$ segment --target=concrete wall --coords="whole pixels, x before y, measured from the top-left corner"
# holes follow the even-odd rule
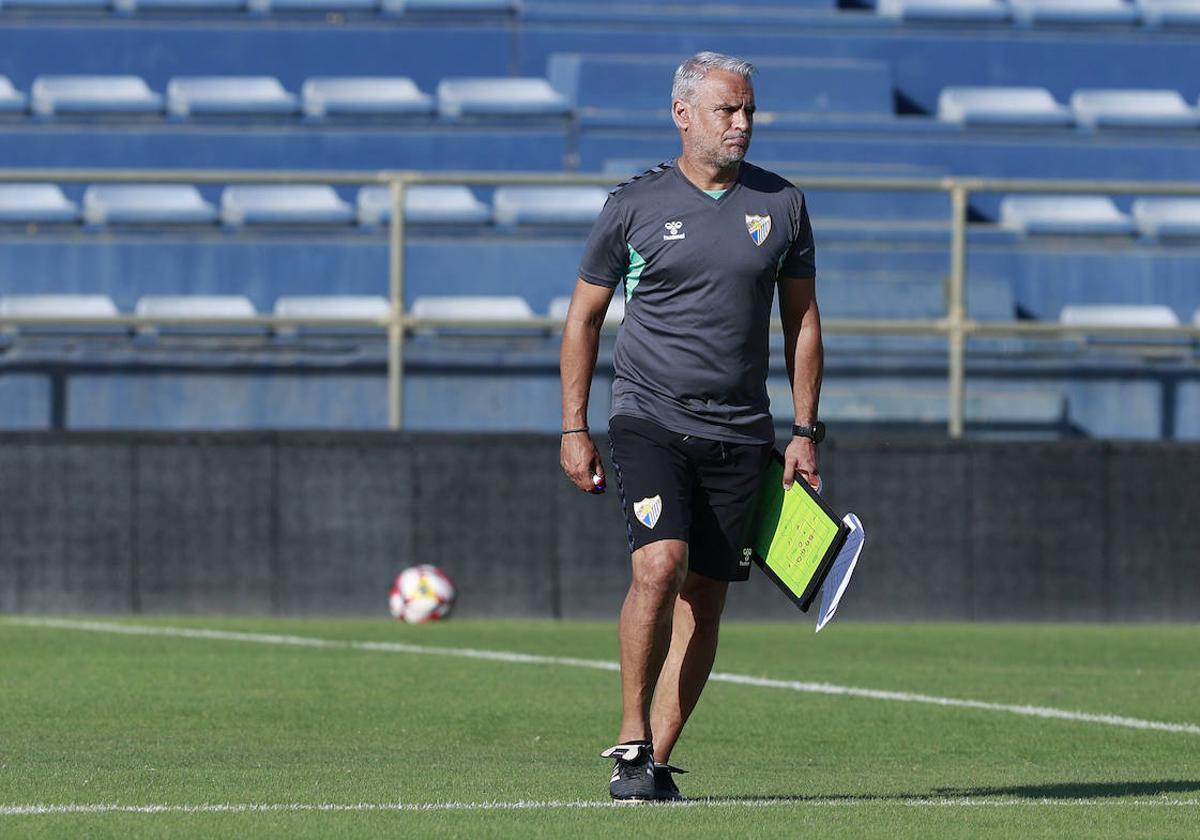
[[[558,470],[556,437],[400,434],[49,434],[0,434],[0,612],[385,614],[389,579],[409,563],[432,562],[444,567],[459,583],[463,616],[615,617],[627,582],[627,556],[616,494],[588,497],[571,487]],[[1200,446],[1164,444],[927,442],[842,439],[823,446],[827,496],[834,508],[858,512],[868,531],[868,546],[842,612],[846,618],[1113,621],[1200,620],[1200,497],[1190,490],[1200,466]],[[729,615],[745,618],[801,618],[758,572],[730,596]]]

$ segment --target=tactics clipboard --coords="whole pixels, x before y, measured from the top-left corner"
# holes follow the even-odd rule
[[[783,456],[773,450],[772,458],[764,472],[744,538],[743,554],[748,553],[765,574],[804,612],[808,611],[849,533],[850,529],[800,476],[786,493],[782,486]]]

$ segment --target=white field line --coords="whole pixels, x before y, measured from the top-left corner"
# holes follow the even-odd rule
[[[228,803],[206,804],[149,804],[137,805],[113,803],[80,804],[0,805],[0,817],[113,814],[194,814],[298,812],[445,812],[608,809],[625,810],[633,806],[605,800],[519,800],[508,801],[402,803]],[[984,799],[975,798],[895,799],[879,798],[810,799],[694,799],[679,803],[658,804],[654,807],[689,808],[852,807],[897,804],[913,808],[987,807],[1002,808],[1049,806],[1091,807],[1111,806],[1132,807],[1200,807],[1200,799],[1145,798],[1128,800],[1117,798],[1069,799],[1058,798]]]
[[[537,655],[512,652],[416,645],[392,642],[343,641],[290,635],[265,634],[160,626],[137,625],[41,618],[8,618],[8,623],[37,627],[130,635],[159,636],[246,642],[263,644],[457,657],[511,663],[549,665],[609,671],[619,671],[619,664],[611,661]],[[729,673],[713,672],[710,681],[800,692],[1008,713],[1024,716],[1200,736],[1200,724],[1147,720],[1116,715],[1091,713],[1028,705],[1005,704],[895,691],[842,686],[826,683],[781,680]]]

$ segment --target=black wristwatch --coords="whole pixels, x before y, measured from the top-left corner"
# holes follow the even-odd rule
[[[792,437],[805,437],[811,439],[814,444],[819,444],[824,440],[826,432],[826,428],[824,423],[818,421],[810,425],[792,425]]]

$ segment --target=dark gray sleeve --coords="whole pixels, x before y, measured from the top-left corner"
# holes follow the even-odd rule
[[[610,195],[594,225],[585,246],[579,270],[579,277],[591,284],[612,288],[619,284],[629,271],[629,248],[625,226],[624,213],[617,195]]]
[[[779,273],[780,277],[792,277],[806,279],[816,277],[814,244],[812,230],[807,210],[807,202],[801,198],[799,226],[797,234],[783,262]]]

